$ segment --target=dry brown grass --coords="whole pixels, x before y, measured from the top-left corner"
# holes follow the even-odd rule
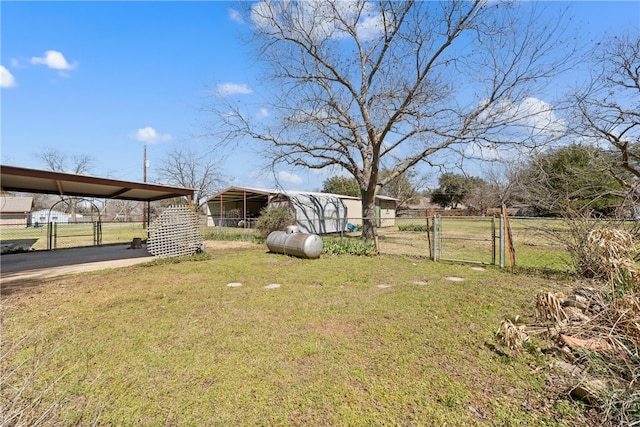
[[[503,341],[508,348],[519,352],[523,347],[525,342],[528,342],[530,338],[526,331],[526,326],[523,324],[518,324],[519,316],[516,316],[513,322],[509,319],[504,319],[496,333],[497,337]]]
[[[578,397],[599,410],[598,423],[605,425],[636,425],[640,417],[640,316],[640,271],[634,261],[635,243],[631,234],[615,228],[591,229],[586,235],[583,253],[587,255],[588,269],[593,278],[589,286],[581,286],[574,290],[573,294],[565,297],[562,293],[542,292],[536,296],[536,324],[526,326],[528,331],[534,330],[543,331],[564,350],[558,352],[576,368],[569,371],[581,372],[578,378],[572,373],[566,381],[571,383],[568,387],[572,395],[579,389]],[[503,322],[497,335],[507,347],[518,350],[524,344],[525,325],[517,327],[509,322]]]
[[[593,264],[592,269],[596,277],[605,279],[613,285],[617,281],[625,281],[632,285],[637,286],[640,282],[639,271],[633,259],[635,248],[632,235],[625,231],[608,227],[590,231],[587,238],[588,245],[591,250]]]

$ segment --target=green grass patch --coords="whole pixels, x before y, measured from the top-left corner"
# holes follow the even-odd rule
[[[400,224],[398,225],[398,229],[399,231],[420,232],[427,232],[429,229],[426,224],[408,223],[404,224]]]
[[[203,235],[206,240],[231,241],[252,241],[258,243],[263,243],[266,239],[258,235],[255,230],[232,227],[202,227],[201,230]]]
[[[57,236],[52,245],[57,248],[64,248],[88,246],[94,246],[94,227],[93,223],[79,223],[77,224],[57,224],[56,229]],[[130,243],[135,238],[147,239],[147,231],[143,228],[142,223],[102,223],[102,244]],[[4,241],[12,240],[31,239],[36,239],[32,247],[33,250],[47,250],[48,241],[47,226],[42,227],[14,228],[4,228],[0,229],[0,239]]]
[[[576,425],[576,420],[567,416],[571,402],[550,406],[543,366],[536,369],[539,357],[526,353],[505,363],[503,355],[493,350],[494,332],[503,316],[531,312],[533,297],[539,290],[557,287],[557,283],[536,277],[510,275],[493,268],[478,272],[467,265],[436,263],[411,257],[327,255],[313,261],[269,253],[259,245],[251,249],[222,249],[197,262],[162,262],[33,282],[23,288],[11,287],[2,300],[3,337],[1,398],[5,417],[22,409],[26,425],[42,416],[47,425],[362,425]],[[463,277],[465,282],[449,281],[450,276]],[[276,289],[264,288],[273,282],[282,285]],[[231,282],[243,284],[238,287],[226,286]]]
[[[365,256],[374,255],[376,252],[375,245],[371,242],[366,242],[358,237],[349,237],[345,236],[343,237],[327,237],[323,238],[323,253],[337,255],[344,255],[344,254]]]

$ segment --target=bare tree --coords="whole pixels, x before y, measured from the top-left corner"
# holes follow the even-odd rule
[[[379,189],[379,193],[384,195],[393,197],[397,199],[396,209],[406,209],[411,204],[417,202],[419,195],[419,191],[418,190],[425,186],[426,178],[420,176],[413,170],[407,170],[404,174],[396,176],[395,178],[387,182],[383,187]],[[379,180],[384,180],[387,174],[392,173],[386,169],[382,169],[379,174]]]
[[[195,189],[194,200],[198,208],[202,207],[208,197],[215,193],[222,183],[222,175],[218,172],[219,168],[218,163],[210,156],[204,156],[188,148],[177,147],[168,153],[156,170],[160,179],[174,185]]]
[[[48,170],[60,172],[79,174],[86,174],[90,172],[93,164],[93,160],[88,154],[68,154],[56,149],[50,148],[36,155],[46,166]],[[59,197],[65,201],[68,206],[68,210],[73,221],[75,221],[79,205],[83,198],[73,197],[65,198],[63,194]]]
[[[88,154],[76,154],[70,155],[55,149],[47,149],[44,151],[37,154],[37,157],[44,162],[48,170],[60,172],[79,174],[85,174],[91,171],[93,160]]]
[[[409,1],[348,1],[328,0],[296,2],[262,1],[251,5],[247,11],[247,21],[251,22],[257,44],[257,58],[265,62],[275,89],[267,98],[271,121],[256,119],[256,115],[220,95],[212,109],[220,120],[213,124],[216,131],[222,129],[222,140],[227,143],[249,137],[260,142],[273,168],[284,165],[309,169],[342,168],[358,180],[363,204],[363,239],[376,238],[375,198],[380,188],[422,162],[432,165],[443,160],[453,149],[462,152],[470,145],[495,147],[504,144],[534,144],[554,127],[552,121],[544,125],[533,119],[543,113],[548,117],[552,115],[549,105],[542,103],[532,106],[531,97],[545,81],[563,71],[573,57],[567,42],[563,37],[563,13],[544,14],[537,3],[520,2],[458,1],[429,2]],[[528,126],[526,132],[516,132],[516,126]],[[379,174],[384,167],[391,172],[383,177]]]
[[[579,110],[579,124],[576,128],[582,137],[594,142],[614,154],[609,171],[626,191],[627,202],[635,209],[640,203],[640,37],[637,33],[610,38],[599,44],[600,48],[594,56],[594,69],[600,70],[584,90],[576,94],[574,98]]]

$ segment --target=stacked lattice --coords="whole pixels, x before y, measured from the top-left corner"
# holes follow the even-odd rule
[[[147,250],[152,254],[159,257],[175,257],[188,255],[192,255],[203,246],[204,239],[199,230],[199,218],[189,207],[179,206],[172,206],[165,210],[149,227],[149,237],[147,243]]]

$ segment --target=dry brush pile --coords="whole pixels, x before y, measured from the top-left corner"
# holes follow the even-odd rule
[[[574,399],[581,400],[594,409],[602,425],[640,425],[640,272],[634,260],[635,248],[634,240],[629,233],[611,228],[603,228],[590,231],[587,237],[591,279],[582,282],[568,295],[551,292],[541,292],[535,298],[535,321],[530,324],[522,324],[517,316],[514,320],[504,320],[497,332],[498,339],[513,351],[518,352],[530,343],[530,336],[537,335],[551,339],[554,345],[542,352],[554,355],[550,364],[557,383],[566,389]]]

